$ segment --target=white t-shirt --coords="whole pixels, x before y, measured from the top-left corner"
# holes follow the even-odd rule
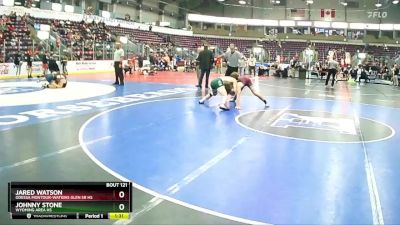
[[[242,67],[243,68],[247,66],[247,63],[245,59],[244,58],[240,58],[242,59],[239,59],[239,67]]]
[[[329,60],[328,63],[328,69],[338,69],[339,65],[339,63],[337,61],[333,60]]]
[[[249,58],[248,61],[248,65],[252,67],[254,67],[256,64],[256,58],[252,57],[254,58]]]
[[[119,62],[123,60],[123,59],[120,58],[124,57],[124,52],[122,48],[119,49],[116,49],[114,53],[114,61],[115,61]]]

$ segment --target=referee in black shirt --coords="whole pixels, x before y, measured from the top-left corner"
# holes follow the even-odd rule
[[[25,56],[25,59],[27,63],[27,68],[28,78],[32,78],[32,60],[31,53],[32,52],[28,51]]]
[[[199,63],[199,67],[201,72],[198,83],[197,87],[202,88],[202,83],[204,76],[205,75],[206,75],[206,79],[205,88],[208,88],[209,82],[210,71],[212,67],[213,61],[214,63],[214,58],[213,53],[209,50],[208,49],[208,45],[205,44],[204,46],[204,50],[200,52],[198,57],[197,60]]]

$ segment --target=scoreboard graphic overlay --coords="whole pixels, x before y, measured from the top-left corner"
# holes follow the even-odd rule
[[[132,184],[129,182],[55,182],[51,183],[39,182],[9,182],[9,212],[12,219],[107,219],[114,220],[129,219],[132,208]]]

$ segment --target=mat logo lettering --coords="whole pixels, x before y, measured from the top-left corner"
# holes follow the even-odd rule
[[[63,105],[51,105],[50,104],[51,108],[43,108],[15,113],[10,115],[2,115],[0,112],[0,130],[30,122],[30,121],[35,120],[35,122],[41,120],[61,118],[68,115],[80,113],[89,112],[94,110],[103,109],[111,107],[116,107],[121,105],[132,104],[132,103],[147,100],[189,92],[198,90],[194,88],[174,88],[172,89],[165,89],[153,91],[149,91],[139,94],[133,94],[121,96],[100,99],[96,100],[92,100]]]
[[[335,131],[344,134],[353,135],[357,135],[356,127],[352,119],[338,118],[329,118],[308,116],[300,115],[293,113],[285,113],[282,115],[270,125],[271,127],[284,128],[289,128],[294,127],[308,129],[314,129],[331,131]]]
[[[0,94],[15,94],[31,92],[38,91],[42,89],[38,87],[3,87],[1,88],[0,89]]]

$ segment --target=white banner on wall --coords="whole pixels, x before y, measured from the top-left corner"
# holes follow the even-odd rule
[[[67,69],[70,71],[77,71],[75,72],[83,71],[87,71],[104,70],[108,70],[113,69],[113,61],[72,61],[67,63]]]
[[[12,63],[0,63],[0,79],[2,75],[15,75],[16,73],[16,68],[14,64]],[[32,66],[32,73],[34,74],[41,73],[42,69],[42,63],[40,62],[34,62]],[[21,67],[21,74],[26,74],[26,63],[22,63],[24,64]]]
[[[114,62],[110,60],[100,60],[98,61],[69,61],[67,64],[67,69],[69,73],[81,73],[97,71],[99,72],[110,71],[114,70],[113,64]],[[13,63],[0,63],[0,77],[7,75],[16,75],[16,68]],[[32,71],[33,74],[42,74],[42,62],[33,62]],[[21,67],[21,74],[24,75],[26,74],[26,69],[27,65],[24,61]],[[63,67],[58,62],[61,72]]]

